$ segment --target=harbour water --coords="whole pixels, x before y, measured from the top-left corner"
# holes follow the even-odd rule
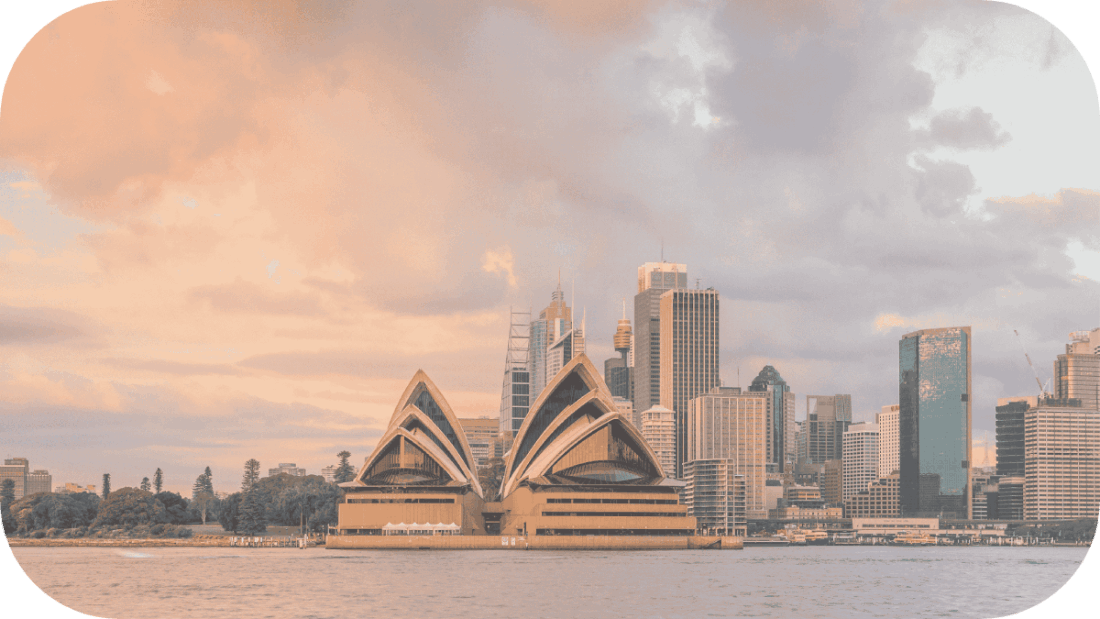
[[[365,551],[211,548],[12,548],[27,575],[50,596],[73,609],[96,616],[122,618],[300,617],[307,618],[390,617],[722,617],[1002,617],[1033,607],[1068,581],[1085,557],[1087,548],[1055,548],[825,546],[789,548],[760,548],[737,551],[538,552],[478,551]]]

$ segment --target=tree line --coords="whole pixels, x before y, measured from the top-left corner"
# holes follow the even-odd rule
[[[207,467],[196,479],[189,499],[174,492],[163,491],[163,473],[158,467],[151,482],[147,476],[137,488],[128,487],[111,491],[110,474],[103,474],[102,496],[89,493],[40,493],[14,500],[14,481],[5,479],[0,490],[0,515],[6,535],[30,537],[190,537],[193,531],[185,526],[216,521],[227,531],[235,534],[254,535],[264,533],[268,525],[299,526],[302,531],[321,531],[337,521],[337,506],[343,499],[343,492],[336,484],[352,480],[356,474],[347,451],[337,453],[339,463],[332,483],[317,475],[298,477],[285,474],[264,478],[259,477],[260,463],[253,458],[246,461],[240,490],[221,499],[215,494],[211,469]]]

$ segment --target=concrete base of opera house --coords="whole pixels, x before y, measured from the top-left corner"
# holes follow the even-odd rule
[[[743,538],[722,536],[573,536],[569,535],[561,536],[442,535],[438,536],[376,535],[329,535],[325,545],[328,549],[397,550],[491,550],[499,549],[517,550],[677,550],[700,549],[743,549]]]

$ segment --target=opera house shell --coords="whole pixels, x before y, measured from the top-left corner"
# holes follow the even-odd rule
[[[340,484],[345,492],[345,501],[338,506],[338,525],[334,533],[341,535],[380,535],[409,530],[445,531],[463,535],[484,534],[483,493],[478,481],[475,462],[461,425],[443,396],[422,369],[416,373],[405,390],[378,445],[353,481]]]
[[[670,535],[681,541],[667,547],[689,547],[697,524],[677,498],[682,483],[667,479],[655,455],[638,430],[618,411],[600,374],[586,356],[580,355],[564,366],[533,403],[506,457],[500,497],[485,497],[478,480],[475,462],[461,425],[442,395],[423,371],[418,371],[404,391],[379,444],[353,481],[342,483],[346,500],[338,506],[338,523],[327,545],[341,548],[398,547],[417,536],[434,536],[436,547],[482,547],[489,534],[499,534],[511,548],[519,535],[525,548],[536,538],[566,542],[565,536],[609,536],[648,540],[641,547],[649,547]],[[616,547],[635,547],[625,542]]]
[[[618,411],[603,380],[591,361],[583,353],[569,362],[545,388],[532,405],[506,457],[502,490],[500,534],[534,536],[552,535],[685,536],[694,534],[696,523],[678,499],[680,483],[666,478],[657,458],[638,430]]]

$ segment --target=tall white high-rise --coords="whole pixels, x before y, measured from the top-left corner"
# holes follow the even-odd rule
[[[876,424],[879,428],[878,451],[878,478],[884,478],[897,471],[899,467],[899,457],[898,418],[900,406],[895,404],[883,406],[880,413],[876,414]]]
[[[676,428],[675,415],[672,410],[660,406],[656,406],[644,411],[640,415],[641,424],[640,429],[643,437],[654,452],[666,476],[670,475],[675,469],[675,434]]]
[[[846,501],[860,492],[867,490],[870,484],[878,479],[879,429],[875,423],[860,423],[851,425],[843,436],[843,477],[842,500]]]

